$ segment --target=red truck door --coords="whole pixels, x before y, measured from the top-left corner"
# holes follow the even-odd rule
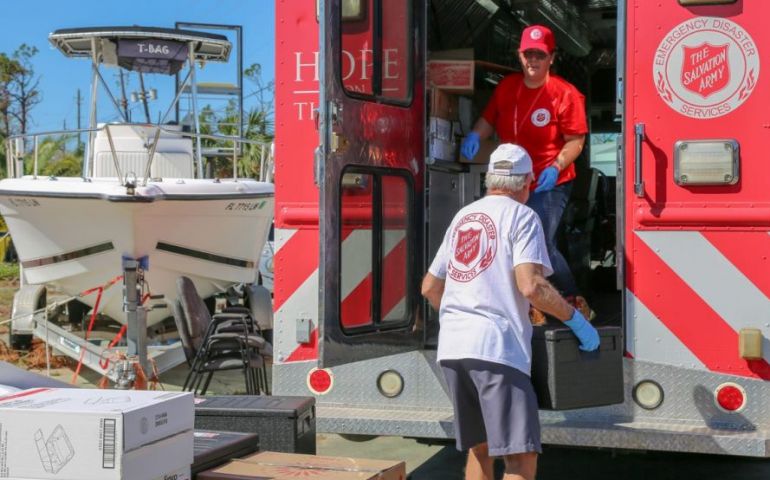
[[[325,2],[321,20],[322,107],[321,114],[322,155],[318,167],[321,189],[320,221],[321,243],[319,322],[321,326],[320,361],[323,366],[332,366],[418,348],[422,341],[422,302],[419,296],[419,282],[422,271],[423,245],[424,121],[423,38],[423,2],[415,0],[331,0]]]
[[[627,4],[625,167],[626,228],[625,245],[627,292],[627,349],[636,359],[680,365],[715,372],[770,379],[770,368],[766,358],[749,359],[739,353],[739,336],[747,329],[759,329],[766,340],[769,336],[767,310],[770,305],[770,276],[767,272],[770,253],[770,164],[767,153],[770,136],[770,74],[762,63],[770,52],[766,19],[770,13],[770,2],[745,0],[711,2],[692,0],[630,0]]]

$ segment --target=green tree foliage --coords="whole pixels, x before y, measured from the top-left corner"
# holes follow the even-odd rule
[[[262,78],[261,65],[255,63],[244,70],[244,78],[251,87],[249,92],[244,95],[245,112],[243,122],[243,138],[259,142],[260,145],[244,144],[243,154],[237,158],[238,176],[259,177],[262,166],[262,162],[269,156],[269,146],[274,137],[273,107],[274,103],[274,81],[265,82]],[[199,114],[202,132],[228,136],[238,136],[239,114],[236,101],[231,100],[219,115],[209,104],[205,106]],[[232,158],[220,158],[212,159],[214,166],[214,174],[218,177],[232,177]],[[204,147],[218,146],[232,148],[232,143],[225,145],[215,141],[203,141]]]
[[[5,140],[12,133],[11,126],[11,82],[23,69],[20,63],[16,60],[8,56],[4,53],[0,53],[0,166],[3,176],[5,176],[6,144]]]
[[[31,120],[31,110],[43,100],[39,87],[40,76],[36,76],[32,63],[32,59],[38,52],[37,48],[22,43],[10,56],[4,53],[0,53],[0,169],[5,177],[6,139],[11,135],[27,132],[27,128]]]
[[[33,108],[42,101],[42,97],[39,87],[40,77],[36,75],[32,63],[32,59],[38,52],[38,48],[22,44],[13,54],[12,59],[23,68],[11,77],[10,84],[9,93],[11,100],[10,114],[17,121],[20,133],[26,133],[31,118],[30,113]]]
[[[82,161],[83,151],[79,149],[72,151],[67,151],[67,146],[73,144],[74,136],[70,135],[62,135],[47,138],[39,142],[38,149],[38,175],[42,176],[69,177],[77,177],[81,175]],[[34,170],[34,160],[31,158],[25,161],[25,174],[32,175]]]

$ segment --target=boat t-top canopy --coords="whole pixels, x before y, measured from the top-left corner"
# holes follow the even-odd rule
[[[189,72],[180,85],[177,78],[177,94],[159,124],[163,124],[182,94],[189,85],[191,93],[192,112],[195,129],[196,157],[199,176],[203,178],[203,167],[201,150],[200,123],[197,106],[196,63],[228,61],[232,45],[226,36],[199,31],[165,28],[132,26],[128,27],[96,27],[60,29],[49,34],[49,41],[67,57],[77,57],[90,58],[92,63],[91,102],[89,121],[89,148],[84,163],[84,172],[88,172],[94,156],[92,148],[96,126],[96,110],[98,83],[103,86],[124,123],[128,123],[128,115],[115,98],[100,72],[100,65],[119,66],[127,70],[137,72],[141,82],[144,73],[153,73],[171,75],[177,74],[186,63]],[[145,105],[147,124],[151,122]]]
[[[67,57],[83,57],[92,59],[99,63],[118,65],[126,69],[140,72],[173,74],[179,71],[185,61],[193,57],[195,61],[214,62],[228,62],[232,44],[225,36],[212,33],[166,28],[132,26],[134,27],[98,27],[59,29],[49,35],[49,41]]]

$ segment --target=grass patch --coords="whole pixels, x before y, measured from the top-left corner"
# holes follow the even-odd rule
[[[19,277],[19,267],[18,263],[10,263],[0,262],[0,280],[11,280],[15,279]]]

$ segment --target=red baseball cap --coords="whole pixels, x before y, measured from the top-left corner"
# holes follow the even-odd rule
[[[534,49],[543,51],[548,54],[551,54],[555,48],[555,42],[553,32],[548,28],[541,25],[531,25],[523,30],[520,42],[519,51],[522,52],[529,49]]]

